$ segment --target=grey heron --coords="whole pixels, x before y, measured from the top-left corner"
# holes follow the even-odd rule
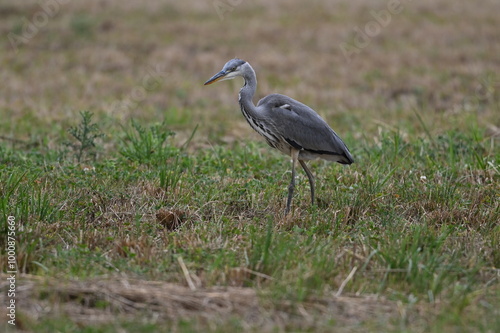
[[[256,91],[257,83],[255,71],[248,62],[236,58],[227,62],[221,70],[203,84],[208,85],[218,81],[232,79],[236,77],[243,77],[244,84],[239,93],[239,103],[243,114],[250,126],[258,133],[263,136],[269,145],[287,155],[291,156],[292,162],[292,170],[291,181],[288,188],[288,195],[285,216],[290,210],[295,184],[295,170],[298,161],[304,170],[309,180],[311,195],[311,202],[314,206],[315,192],[314,178],[305,161],[309,160],[320,159],[337,162],[343,164],[350,164],[354,161],[347,147],[341,139],[319,115],[311,108],[287,96],[279,94],[271,94],[261,99],[255,107],[253,98]]]

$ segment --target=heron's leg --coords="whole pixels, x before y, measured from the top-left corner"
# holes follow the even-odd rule
[[[311,195],[311,205],[314,205],[315,191],[314,177],[313,175],[307,166],[306,162],[302,160],[299,160],[300,163],[302,167],[306,173],[308,177],[310,185]]]
[[[295,186],[295,170],[298,158],[299,152],[299,150],[295,149],[291,149],[292,165],[292,174],[291,181],[289,185],[288,192],[287,207],[286,205],[285,216],[289,213],[291,206],[292,199]]]

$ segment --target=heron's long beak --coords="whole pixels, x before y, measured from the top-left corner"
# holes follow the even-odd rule
[[[216,74],[207,81],[203,84],[205,85],[208,85],[216,82],[224,78],[224,77],[229,73],[223,70]]]

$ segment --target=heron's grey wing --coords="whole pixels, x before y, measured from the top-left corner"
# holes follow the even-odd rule
[[[301,155],[306,159],[321,158],[345,164],[349,164],[353,163],[353,159],[347,147],[341,139],[319,115],[312,109],[306,105],[284,95],[274,94],[266,97],[259,101],[257,106],[266,116],[273,125],[279,135],[283,137],[290,145],[297,149],[301,150]]]

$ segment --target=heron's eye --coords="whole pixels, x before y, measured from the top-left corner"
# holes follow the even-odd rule
[[[232,72],[234,72],[236,69],[236,67],[231,67],[229,70]]]

